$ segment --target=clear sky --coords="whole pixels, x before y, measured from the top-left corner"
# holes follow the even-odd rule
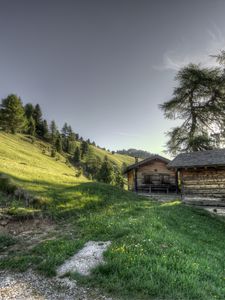
[[[176,122],[165,120],[157,105],[170,99],[175,84],[174,77],[180,67],[190,62],[201,62],[207,65],[213,64],[208,54],[215,54],[220,49],[225,49],[225,0],[211,0],[99,0],[0,0],[0,97],[3,98],[10,93],[16,93],[21,97],[24,103],[29,102],[40,104],[48,120],[55,119],[61,128],[64,121],[68,122],[76,132],[100,145],[113,150],[132,147],[147,150],[154,153],[162,153],[166,140],[165,134]]]

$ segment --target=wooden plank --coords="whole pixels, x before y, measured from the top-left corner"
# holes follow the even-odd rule
[[[191,195],[196,194],[201,194],[203,195],[212,194],[225,195],[225,189],[214,189],[210,190],[198,189],[200,190],[194,189],[196,190],[188,189],[184,189],[183,192],[183,194],[187,194]]]
[[[183,184],[186,186],[190,186],[188,185],[192,186],[205,185],[213,185],[217,184],[219,185],[224,184],[225,186],[225,180],[209,180],[205,181],[183,181]]]
[[[186,194],[181,196],[190,198],[194,199],[193,198],[210,199],[212,198],[214,199],[221,200],[225,199],[225,195],[213,194],[206,195],[198,194]]]

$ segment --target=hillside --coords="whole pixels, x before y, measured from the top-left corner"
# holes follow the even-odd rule
[[[78,170],[68,162],[66,158],[58,154],[56,158],[51,158],[51,145],[39,140],[35,140],[23,135],[15,135],[3,133],[0,133],[0,172],[10,176],[15,181],[17,185],[22,187],[27,190],[32,194],[36,195],[40,195],[41,201],[50,204],[53,200],[55,196],[54,191],[58,190],[58,194],[61,186],[63,191],[66,186],[72,186],[80,184],[82,182],[87,182],[89,181],[85,176],[81,175],[77,176]],[[111,153],[93,146],[91,146],[92,152],[102,160],[103,160],[106,154],[109,160],[120,168],[121,168],[123,163],[127,164],[133,160],[131,157],[123,155],[111,154]]]
[[[74,168],[66,164],[66,159],[59,155],[55,158],[50,157],[50,147],[49,145],[39,141],[32,142],[32,140],[21,135],[13,135],[2,133],[0,133],[0,172],[1,172],[13,178],[16,184],[33,193],[37,193],[42,195],[42,192],[53,186],[59,186],[63,184],[68,185],[74,185],[88,180],[81,175],[80,177],[75,177],[77,170]],[[45,195],[46,201],[51,199]]]
[[[123,164],[129,165],[134,163],[134,158],[130,156],[125,154],[121,154],[117,153],[113,154],[109,152],[99,148],[92,146],[90,146],[93,150],[96,156],[98,156],[102,161],[106,155],[107,156],[111,162],[115,164],[120,167],[122,167]]]
[[[186,300],[197,299],[207,300],[216,299],[223,299],[225,294],[224,275],[225,265],[224,258],[225,246],[224,241],[225,223],[200,209],[184,206],[178,200],[167,203],[159,203],[154,201],[106,184],[91,182],[82,176],[76,177],[77,170],[65,163],[65,159],[61,156],[54,158],[50,157],[47,144],[37,141],[33,143],[23,136],[8,135],[0,133],[0,171],[14,179],[14,183],[37,197],[36,202],[27,203],[22,199],[7,196],[3,193],[0,194],[1,214],[8,213],[13,219],[6,225],[0,227],[4,229],[4,234],[0,233],[0,270],[26,271],[31,268],[37,272],[46,276],[55,276],[57,267],[79,250],[88,241],[111,241],[111,245],[105,254],[105,264],[94,269],[90,276],[82,276],[76,273],[67,274],[72,278],[76,279],[79,283],[92,289],[97,287],[102,291],[120,299],[182,299]]]
[[[154,154],[147,151],[146,151],[139,149],[129,148],[131,149],[125,150],[126,149],[120,150],[119,150],[115,153],[119,154],[128,155],[133,157],[137,157],[141,159],[145,159],[153,155],[154,155]]]
[[[42,176],[53,177],[53,181],[59,176],[63,175],[68,177],[68,174],[72,175],[74,181],[74,173],[76,170],[70,166],[66,165],[66,158],[58,154],[56,159],[51,157],[50,153],[51,151],[51,145],[42,141],[32,139],[23,135],[13,135],[0,132],[0,156],[1,154],[0,163],[1,161],[0,172],[9,173],[16,176],[28,178],[32,181],[37,179]],[[133,163],[133,158],[127,155],[114,154],[91,145],[90,147],[94,155],[103,160],[105,156],[114,164],[121,168],[124,163],[128,165]],[[76,178],[75,181],[84,181],[84,176],[80,178]],[[81,143],[77,142],[77,146]]]

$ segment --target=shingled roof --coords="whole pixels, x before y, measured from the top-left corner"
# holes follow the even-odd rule
[[[128,166],[124,172],[125,173],[126,173],[131,170],[143,165],[150,163],[152,161],[156,160],[160,160],[168,164],[170,161],[170,160],[161,156],[156,154],[157,155],[153,155],[148,158],[145,159],[129,166]]]
[[[225,166],[225,149],[215,149],[217,150],[197,151],[198,152],[184,153],[180,154],[172,161],[167,166],[173,168],[196,167]]]

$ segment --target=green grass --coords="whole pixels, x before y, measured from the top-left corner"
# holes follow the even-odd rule
[[[98,147],[90,146],[96,156],[100,158],[102,160],[104,160],[104,157],[107,156],[109,160],[110,161],[114,164],[118,166],[118,167],[122,167],[123,163],[124,163],[127,165],[133,164],[134,162],[134,158],[130,156],[126,155],[116,154],[118,153],[113,154],[109,152],[102,149],[96,148]]]
[[[209,299],[224,299],[225,291],[225,262],[224,258],[225,248],[224,238],[225,234],[225,223],[201,210],[185,206],[177,201],[161,204],[105,184],[101,184],[88,181],[84,178],[77,179],[74,175],[74,170],[65,165],[63,161],[57,161],[41,153],[39,147],[32,145],[18,137],[0,135],[5,139],[3,147],[0,143],[0,171],[11,175],[18,184],[43,197],[46,201],[40,209],[56,217],[58,230],[54,240],[43,241],[32,249],[18,253],[13,252],[5,259],[0,260],[0,269],[14,269],[23,271],[31,267],[49,276],[55,275],[56,268],[66,259],[83,247],[84,243],[90,240],[111,240],[112,243],[105,255],[106,264],[97,268],[87,277],[70,274],[82,284],[101,288],[102,290],[125,299]]]
[[[4,234],[0,234],[0,253],[4,251],[10,246],[15,244],[16,242],[15,238],[14,238],[9,235]]]
[[[65,158],[59,155],[59,160],[50,157],[50,145],[37,141],[35,141],[33,145],[29,139],[19,135],[18,136],[0,133],[0,172],[4,173],[17,178],[23,182],[23,186],[31,190],[35,189],[36,182],[45,181],[48,183],[68,184],[79,183],[87,179],[83,177],[77,178],[75,176],[75,170],[65,164]],[[41,153],[44,148],[46,154]]]

